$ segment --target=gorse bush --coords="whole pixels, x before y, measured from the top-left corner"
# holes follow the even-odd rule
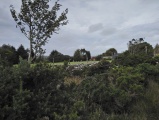
[[[159,113],[158,109],[159,105],[158,101],[159,81],[158,83],[159,75],[159,66],[146,63],[139,64],[135,67],[131,66],[117,66],[112,63],[109,63],[105,61],[100,62],[91,66],[86,66],[79,72],[75,75],[67,71],[67,67],[63,66],[52,66],[46,63],[40,63],[32,65],[28,64],[27,60],[20,59],[19,65],[11,66],[0,65],[0,108],[1,106],[0,115],[0,119],[3,120],[11,119],[12,120],[39,120],[43,119],[60,120],[106,120],[104,119],[113,120],[117,120],[119,119],[124,120],[137,119],[141,120],[150,119],[157,120]]]
[[[1,105],[0,117],[2,120],[5,119],[11,119],[15,120],[20,119],[28,119],[32,120],[39,119],[44,116],[49,116],[50,120],[54,118],[53,113],[62,111],[65,106],[65,100],[68,100],[67,95],[65,95],[65,92],[61,92],[66,88],[64,88],[64,84],[62,72],[63,68],[59,69],[60,68],[53,68],[53,67],[46,64],[38,64],[33,67],[29,67],[31,66],[26,62],[27,61],[21,60],[19,65],[14,67],[5,67],[5,68],[1,66],[0,71],[0,83],[1,81],[0,88],[1,98],[0,107]]]

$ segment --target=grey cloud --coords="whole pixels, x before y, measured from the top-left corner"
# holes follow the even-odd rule
[[[98,24],[94,24],[90,26],[89,27],[88,32],[91,33],[102,30],[103,28],[103,24],[101,23],[96,23]]]
[[[127,49],[127,42],[133,38],[145,37],[145,40],[154,46],[158,42],[159,38],[158,32],[159,30],[159,19],[158,15],[159,7],[159,1],[155,0],[151,1],[152,0],[112,0],[114,1],[106,0],[70,0],[64,1],[66,0],[61,0],[58,2],[62,4],[61,10],[62,12],[65,8],[69,8],[68,16],[69,23],[66,27],[62,27],[58,35],[54,34],[44,48],[46,49],[46,55],[49,55],[52,50],[55,49],[64,54],[73,55],[74,51],[80,47],[84,47],[91,52],[92,56],[100,54],[104,52],[111,47],[116,48],[119,53]],[[17,46],[22,43],[26,47],[28,47],[28,41],[18,28],[16,29],[14,20],[12,18],[9,9],[10,4],[14,4],[13,5],[18,12],[20,10],[21,0],[1,0],[0,9],[0,16],[1,14],[0,23],[0,38],[1,44],[8,44],[12,45]],[[50,4],[54,4],[54,0]],[[91,32],[93,34],[87,34]]]
[[[101,35],[107,36],[108,35],[112,35],[117,32],[116,28],[110,27],[112,28],[105,28],[101,33]]]

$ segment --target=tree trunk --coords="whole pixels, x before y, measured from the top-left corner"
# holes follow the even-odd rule
[[[28,63],[31,63],[32,61],[32,35],[31,22],[31,17],[30,20],[30,26],[29,27],[30,31],[29,35],[30,47],[28,59]]]
[[[28,63],[31,63],[32,61],[32,40],[30,38],[30,47],[28,59]]]

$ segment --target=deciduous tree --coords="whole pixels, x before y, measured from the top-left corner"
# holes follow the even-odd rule
[[[111,56],[115,54],[117,54],[117,50],[115,48],[111,48],[107,50],[105,54],[107,56]]]
[[[12,4],[10,7],[10,9],[12,16],[16,23],[16,27],[19,27],[21,31],[28,39],[30,43],[30,47],[28,61],[31,62],[36,56],[40,56],[40,55],[45,53],[45,50],[41,47],[43,46],[48,42],[48,38],[50,38],[53,33],[57,33],[58,30],[59,32],[60,26],[66,25],[68,22],[67,17],[68,9],[67,9],[61,13],[62,14],[58,16],[58,13],[57,13],[62,5],[57,2],[59,1],[56,1],[54,6],[50,9],[49,6],[49,1],[51,0],[22,0],[22,3],[20,13],[17,13]],[[33,50],[35,54],[33,59],[31,55],[32,51]]]
[[[76,61],[80,61],[81,59],[81,54],[80,49],[77,49],[74,54],[74,60]]]

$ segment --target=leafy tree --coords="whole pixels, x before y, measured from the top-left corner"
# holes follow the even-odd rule
[[[70,57],[71,56],[65,55],[64,55],[56,50],[53,50],[50,54],[48,58],[49,61],[52,62],[62,62],[66,60],[67,61],[69,61]]]
[[[88,51],[84,49],[80,49],[81,56],[83,61],[89,60],[91,57],[90,51]]]
[[[133,55],[128,53],[130,52],[126,51],[124,52],[117,57],[115,59],[113,62],[118,65],[129,66],[135,66],[142,63],[150,63],[152,58],[152,56],[149,56],[145,54],[143,54],[139,55],[141,54],[137,54]]]
[[[157,43],[154,49],[154,55],[158,55],[159,53],[159,45]]]
[[[117,54],[117,50],[115,48],[111,48],[109,49],[105,52],[101,54],[97,55],[95,59],[99,61],[105,56],[111,56],[115,54]]]
[[[13,64],[17,64],[18,62],[18,56],[16,50],[13,46],[7,45],[6,46],[5,44],[1,46],[0,49],[0,58],[2,61],[3,62],[8,62],[11,66]]]
[[[137,45],[136,46],[135,54],[142,55],[144,54],[149,56],[152,57],[153,55],[153,49],[152,45],[148,44],[150,43],[144,42],[142,43],[141,43]]]
[[[56,50],[54,50],[50,53],[49,57],[49,61],[54,62],[60,61],[56,59],[60,59],[58,57],[62,55],[61,53]]]
[[[58,1],[54,3],[56,4],[50,9],[49,8],[49,0],[22,0],[22,4],[21,9],[19,14],[17,14],[12,4],[10,7],[10,9],[12,16],[16,23],[16,27],[19,27],[21,31],[28,39],[30,43],[30,47],[28,61],[31,62],[35,57],[44,53],[45,52],[42,48],[42,46],[44,46],[53,33],[57,33],[57,32],[60,28],[61,25],[65,25],[68,23],[66,15],[68,13],[68,9],[67,9],[63,12],[61,14],[58,18],[58,16],[57,12],[60,10],[61,4],[58,3]],[[31,56],[32,50],[34,51],[34,57]]]
[[[134,53],[137,47],[136,45],[137,45],[143,42],[145,40],[143,38],[135,39],[134,38],[130,41],[129,41],[127,45],[128,45],[128,49],[131,54],[135,54]]]
[[[114,62],[119,65],[130,66],[135,66],[141,63],[147,63],[151,62],[151,60],[153,56],[153,49],[152,45],[148,44],[150,43],[145,42],[139,43],[141,42],[137,43],[136,43],[131,46],[130,46],[129,50],[127,50],[121,54],[116,58]]]
[[[150,43],[144,42],[143,38],[138,38],[140,39],[132,39],[132,41],[129,41],[128,46],[128,50],[130,53],[131,54],[147,54],[148,55],[153,56],[153,49],[152,45],[148,44]]]
[[[23,59],[27,59],[28,57],[27,49],[26,51],[24,47],[22,44],[21,44],[17,50],[18,57],[19,56],[23,58]]]
[[[91,59],[91,55],[90,51],[86,51],[86,54],[89,61]]]
[[[74,59],[75,61],[79,61],[83,58],[81,58],[81,54],[80,49],[77,49],[74,53]]]
[[[117,50],[115,48],[112,48],[108,49],[105,53],[106,56],[111,56],[117,53]]]
[[[91,58],[91,56],[90,51],[88,51],[84,49],[77,49],[74,54],[74,60],[76,61],[80,61],[80,60],[84,61],[92,59]]]

